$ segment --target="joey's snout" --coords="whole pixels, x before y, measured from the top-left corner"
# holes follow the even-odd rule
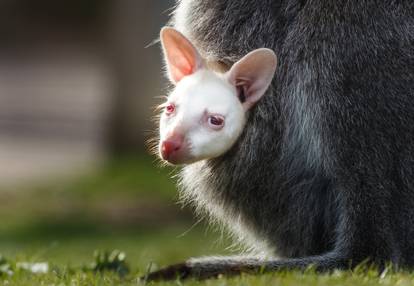
[[[184,137],[185,136],[173,134],[175,135],[169,136],[160,142],[160,154],[162,159],[172,164],[179,164],[183,162],[187,156],[188,151],[186,150],[189,149],[185,146],[185,142]]]
[[[161,154],[163,159],[167,160],[170,155],[174,153],[179,151],[181,149],[181,145],[182,143],[176,140],[165,140],[167,141],[163,141],[161,145]]]

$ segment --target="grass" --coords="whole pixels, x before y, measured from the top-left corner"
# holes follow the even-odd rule
[[[19,190],[11,189],[0,190],[0,215],[3,219],[0,225],[0,253],[7,259],[7,264],[0,264],[0,274],[5,265],[13,271],[13,275],[5,274],[0,275],[0,285],[138,285],[137,277],[145,274],[150,264],[153,269],[167,264],[182,261],[191,256],[231,253],[225,248],[230,242],[220,239],[217,233],[210,231],[202,224],[194,226],[194,220],[188,210],[182,210],[175,204],[176,194],[174,183],[169,177],[171,170],[156,168],[151,158],[134,156],[119,158],[111,161],[95,173],[86,175],[80,178],[56,181],[33,186],[20,186]],[[316,285],[414,285],[414,275],[407,272],[388,272],[380,274],[374,270],[365,271],[358,270],[323,274],[292,272],[218,279],[201,282],[194,281],[159,283],[153,285]],[[125,261],[130,272],[123,276],[114,271],[106,270],[100,273],[93,270],[111,268],[115,270],[119,262],[109,263],[102,254],[99,262],[94,256],[93,252],[118,249],[126,254]],[[49,267],[47,274],[34,273],[17,266],[21,262],[30,263],[47,262]]]

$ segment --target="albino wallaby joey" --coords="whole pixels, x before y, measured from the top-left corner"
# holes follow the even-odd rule
[[[231,69],[222,75],[209,69],[192,43],[176,30],[172,28],[162,28],[161,33],[161,41],[166,62],[169,79],[176,86],[163,105],[164,109],[160,119],[160,140],[159,149],[161,157],[172,164],[187,164],[206,159],[218,157],[230,149],[242,132],[246,121],[246,113],[264,95],[272,80],[276,69],[276,55],[270,49],[258,49],[249,53],[233,65]]]
[[[232,257],[209,257],[190,260],[149,273],[147,279],[204,278],[248,272],[254,273],[287,269],[303,269],[311,265],[321,270],[353,267],[365,260],[381,267],[390,262],[399,267],[414,268],[414,28],[414,6],[412,0],[390,1],[304,0],[179,0],[171,24],[188,39],[171,30],[165,30],[162,36],[170,79],[177,83],[161,122],[161,155],[172,164],[184,164],[180,176],[180,194],[195,207],[197,212],[227,227],[236,238],[244,242],[258,253]],[[224,76],[204,69],[200,55],[207,60],[233,66]],[[246,56],[252,50],[265,47],[274,51],[278,59],[277,72],[273,75],[276,63],[273,53],[268,50],[258,50]]]

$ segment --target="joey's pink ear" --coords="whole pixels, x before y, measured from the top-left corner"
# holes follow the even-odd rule
[[[264,94],[270,85],[275,74],[277,63],[277,58],[274,52],[270,49],[262,48],[253,51],[249,53],[233,65],[231,69],[226,74],[227,79],[232,85],[236,86],[239,91],[243,93],[243,106],[246,111],[256,104]]]
[[[186,37],[176,30],[170,27],[165,27],[161,29],[160,36],[161,41],[165,60],[167,65],[168,75],[171,81],[175,84],[177,83],[185,76],[192,74],[203,66],[202,59],[195,47],[192,44]]]

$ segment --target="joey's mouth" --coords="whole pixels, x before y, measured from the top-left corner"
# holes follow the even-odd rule
[[[181,157],[173,155],[168,156],[170,157],[161,157],[164,161],[171,165],[181,165],[188,164],[186,160]]]
[[[173,148],[169,147],[169,145],[164,142],[161,142],[159,146],[159,155],[161,159],[171,165],[180,165],[189,164],[194,162],[198,160],[192,156],[191,155],[187,146],[182,146],[179,148]]]
[[[195,162],[198,161],[190,157],[184,157],[176,155],[170,155],[169,157],[165,158],[161,157],[164,161],[171,165],[177,165],[175,166],[182,165],[187,165]]]
[[[217,158],[215,157],[201,157],[203,158],[193,156],[191,155],[185,155],[173,154],[168,157],[164,158],[160,152],[160,155],[161,159],[170,165],[176,166],[185,165],[189,165],[198,162],[210,159]]]

